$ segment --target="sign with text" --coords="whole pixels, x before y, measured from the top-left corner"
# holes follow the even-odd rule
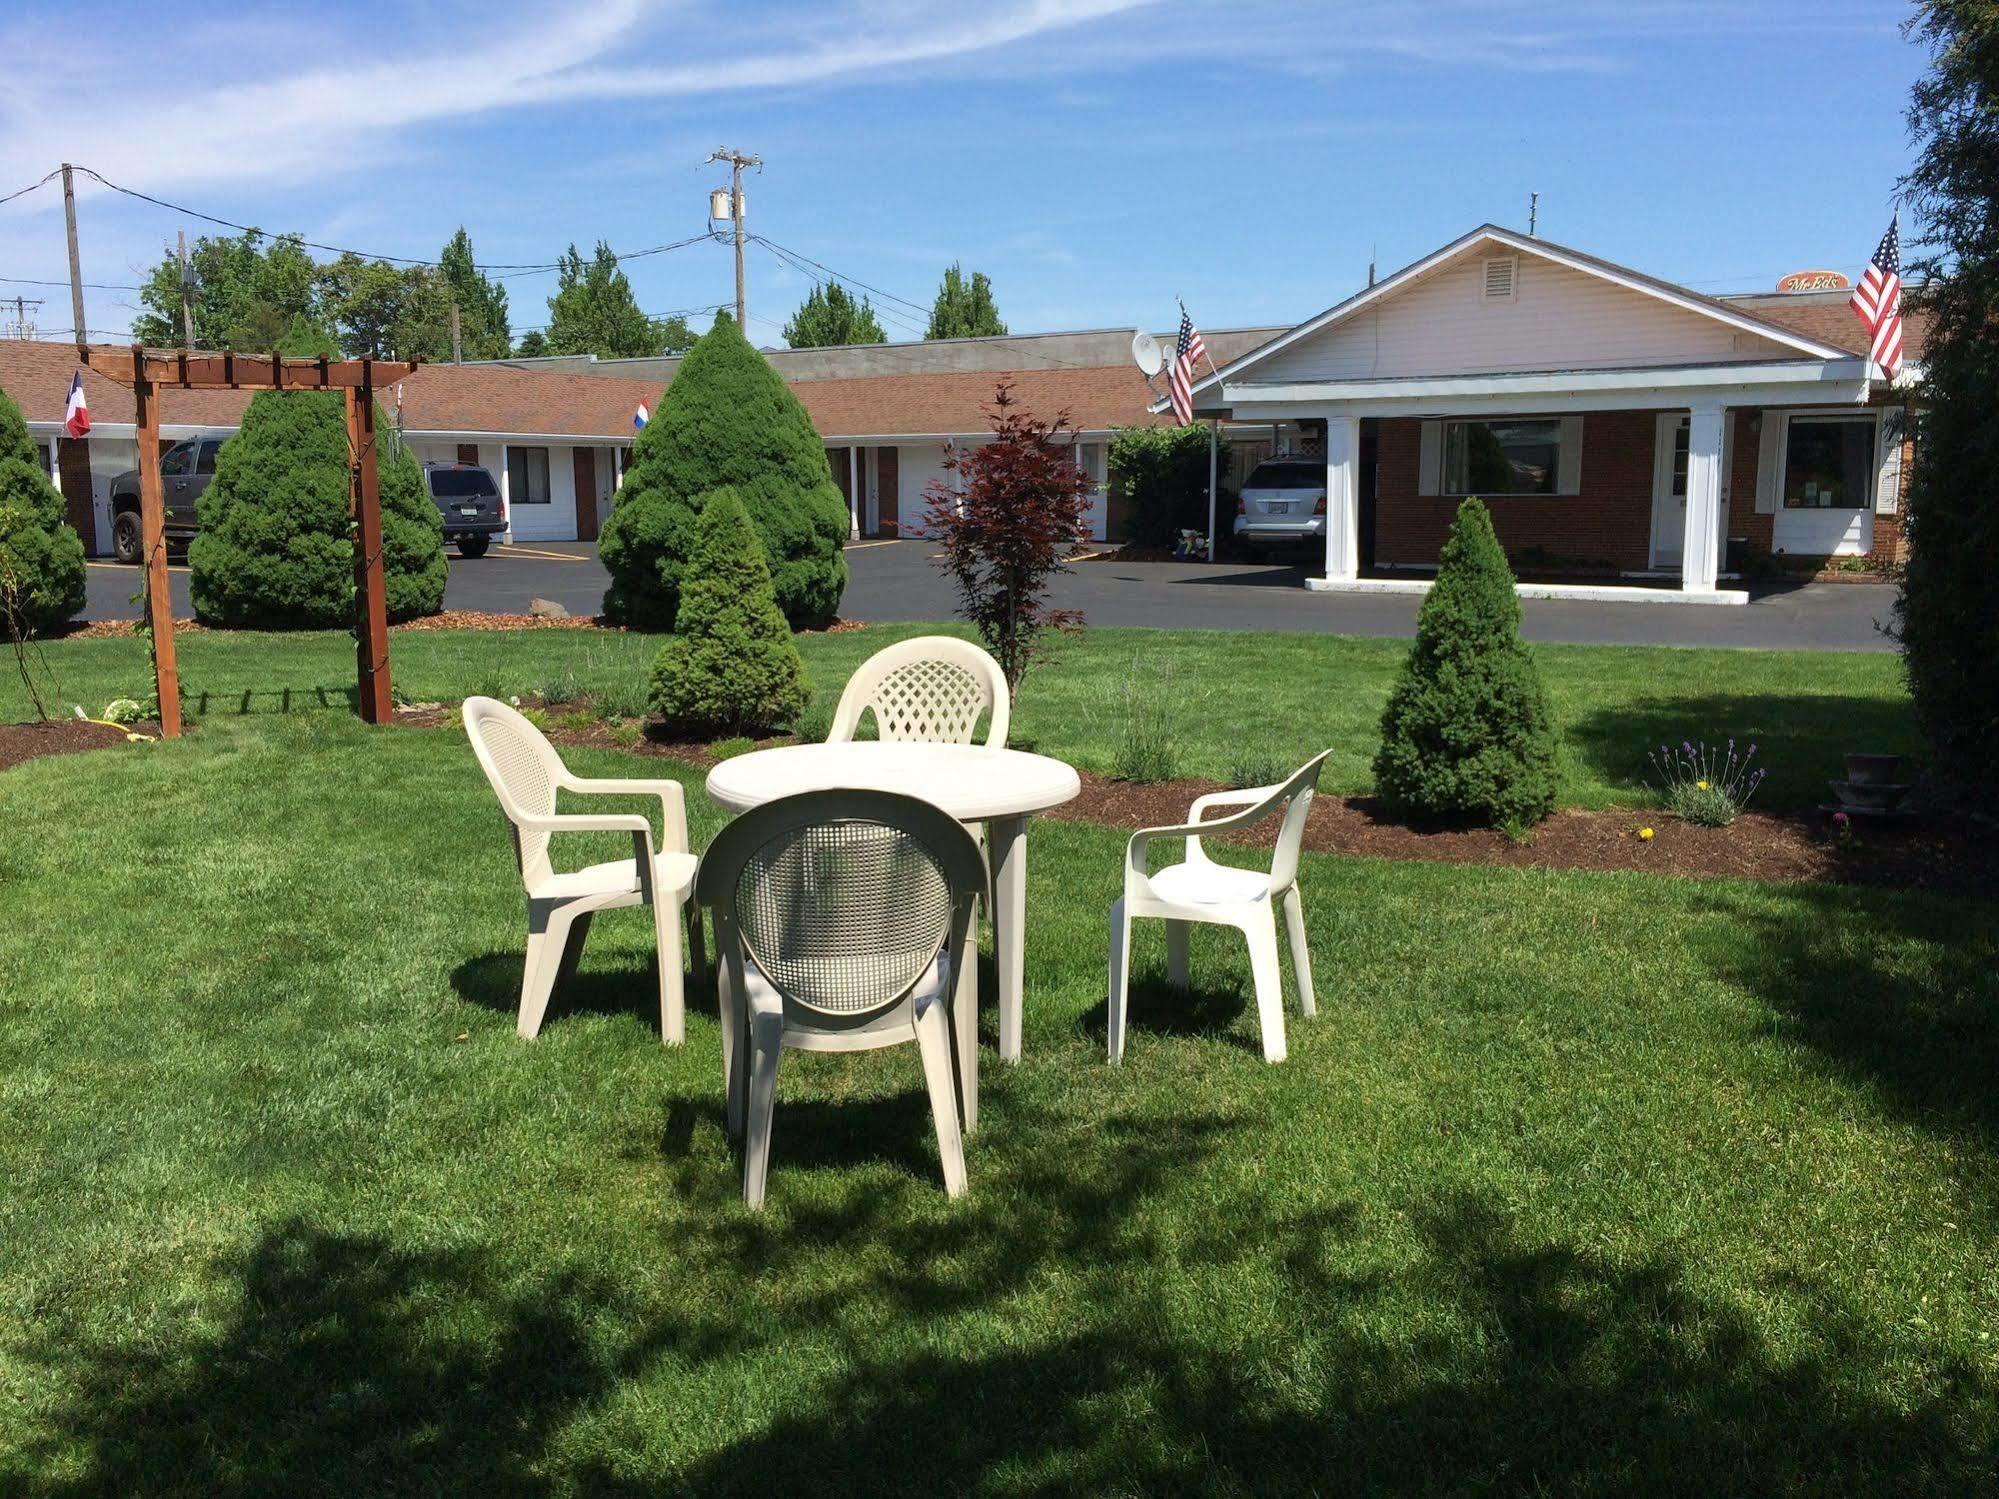
[[[1830,270],[1802,270],[1785,276],[1777,282],[1776,288],[1777,292],[1810,292],[1844,290],[1849,288],[1851,284],[1848,277],[1839,272]]]

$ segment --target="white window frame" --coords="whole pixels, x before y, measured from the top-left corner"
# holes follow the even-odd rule
[[[1775,513],[1811,514],[1816,513],[1873,512],[1876,504],[1882,459],[1883,425],[1880,409],[1846,407],[1798,409],[1785,412],[1774,478],[1775,490]],[[1872,424],[1874,431],[1873,460],[1868,466],[1865,497],[1860,504],[1835,507],[1789,505],[1785,491],[1792,434],[1800,423],[1807,425],[1826,425],[1836,423]]]
[[[1439,472],[1439,496],[1461,500],[1475,494],[1495,501],[1564,498],[1563,484],[1565,423],[1560,413],[1531,414],[1495,418],[1475,417],[1447,417],[1442,419],[1442,438]],[[1547,423],[1555,428],[1555,459],[1552,488],[1546,491],[1507,491],[1490,493],[1470,488],[1453,488],[1452,483],[1452,429],[1474,424],[1485,425],[1527,423]]]

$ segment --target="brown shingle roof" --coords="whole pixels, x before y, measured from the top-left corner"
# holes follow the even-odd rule
[[[1868,331],[1849,307],[1846,292],[1828,293],[1774,293],[1726,298],[1723,304],[1856,354],[1867,354],[1870,343]],[[1921,362],[1928,320],[1914,291],[1904,297],[1904,360]]]
[[[403,384],[404,425],[411,432],[511,433],[611,440],[629,438],[637,402],[659,407],[661,392],[652,380],[524,370],[492,365],[419,367]],[[954,434],[982,432],[998,376],[988,372],[951,372],[797,382],[793,387],[825,437]],[[1048,419],[1065,410],[1076,427],[1086,431],[1151,421],[1146,408],[1152,396],[1141,376],[1128,366],[1024,371],[1012,376],[1017,398],[1028,411]],[[0,387],[16,400],[30,422],[61,421],[71,376],[79,367],[69,344],[0,340]],[[163,395],[163,425],[235,427],[249,398],[248,392],[168,392]],[[112,426],[134,421],[132,393],[95,370],[85,369],[85,387],[93,422]]]

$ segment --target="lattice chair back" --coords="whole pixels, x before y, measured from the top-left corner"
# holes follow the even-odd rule
[[[853,740],[864,715],[872,710],[879,740],[971,744],[981,715],[990,713],[985,743],[993,747],[1005,747],[1010,717],[1010,697],[1005,677],[996,659],[978,646],[956,638],[929,636],[904,641],[876,653],[855,672],[842,693],[827,740],[832,742]]]
[[[530,890],[553,872],[547,854],[550,833],[522,828],[521,817],[546,817],[554,812],[562,771],[561,760],[541,732],[514,708],[494,698],[474,696],[462,704],[462,720],[476,756],[509,821],[524,885]]]
[[[702,860],[697,899],[716,910],[718,942],[725,961],[735,965],[745,952],[781,998],[789,1019],[822,1030],[862,1026],[904,1000],[930,970],[948,941],[961,962],[973,901],[984,894],[985,868],[976,844],[962,826],[928,801],[890,793],[838,790],[805,793],[772,802],[743,815],[719,833]]]

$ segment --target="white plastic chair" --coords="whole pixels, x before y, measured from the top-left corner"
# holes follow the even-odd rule
[[[1221,924],[1239,928],[1246,938],[1266,1061],[1280,1063],[1287,1055],[1274,907],[1283,905],[1301,1013],[1309,1017],[1316,1013],[1309,953],[1297,880],[1299,850],[1312,797],[1329,748],[1279,785],[1207,794],[1193,801],[1186,824],[1138,830],[1128,842],[1123,896],[1111,906],[1107,1052],[1113,1065],[1122,1060],[1127,1019],[1131,920],[1142,916],[1166,920],[1169,982],[1183,987],[1188,981],[1187,952],[1189,923]],[[1209,859],[1200,839],[1254,825],[1282,808],[1283,817],[1268,873],[1220,863]],[[1186,860],[1148,874],[1147,849],[1153,839],[1184,837]],[[1203,816],[1208,810],[1232,805],[1246,809],[1208,822]]]
[[[779,1059],[783,1048],[851,1052],[916,1041],[932,1106],[947,1195],[966,1191],[960,1087],[975,1086],[976,1041],[963,1022],[976,1014],[976,988],[954,984],[953,975],[976,975],[970,944],[973,904],[986,887],[983,861],[968,831],[938,808],[916,798],[891,793],[839,790],[803,793],[754,808],[722,829],[703,857],[697,899],[715,912],[730,1133],[744,1135],[744,1199],[752,1209],[764,1203]]]
[[[554,991],[572,978],[595,912],[644,904],[653,908],[658,952],[662,1041],[681,1045],[686,1032],[680,927],[683,909],[697,976],[706,971],[699,910],[689,903],[699,862],[689,850],[682,786],[673,780],[583,779],[570,774],[542,733],[517,710],[491,697],[471,697],[462,706],[462,719],[476,756],[508,819],[528,904],[529,929],[517,1027],[524,1039],[537,1036]],[[629,832],[635,857],[591,865],[568,873],[554,871],[547,848],[555,832]],[[556,813],[558,789],[579,794],[656,795],[663,811],[660,843],[656,852],[649,819],[637,813],[590,815]]]
[[[1010,699],[1005,676],[997,661],[979,646],[953,637],[925,636],[904,641],[879,651],[860,666],[843,689],[826,742],[853,741],[864,714],[873,711],[879,740],[971,744],[980,715],[990,713],[985,745],[1004,748],[1009,727]]]

